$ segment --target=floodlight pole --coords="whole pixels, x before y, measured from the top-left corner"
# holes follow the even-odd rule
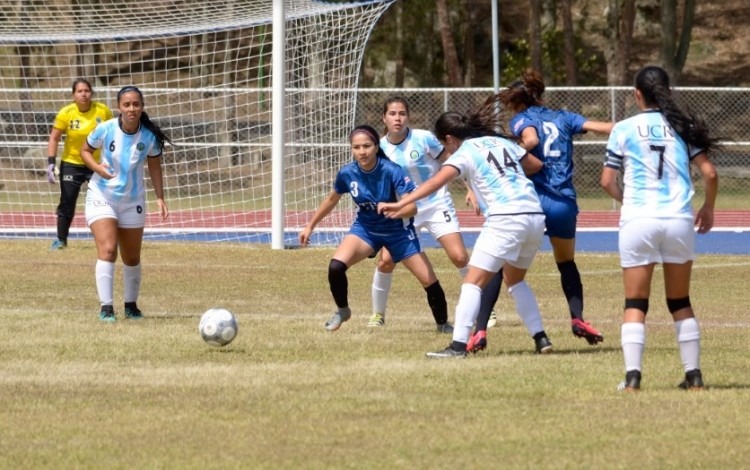
[[[499,93],[500,83],[500,71],[499,48],[499,32],[498,9],[497,0],[492,0],[491,3],[492,29],[492,43],[493,65],[493,86],[495,94]]]
[[[272,60],[272,202],[272,222],[271,245],[272,249],[284,249],[284,211],[285,203],[284,196],[285,118],[285,11],[284,0],[273,0]]]

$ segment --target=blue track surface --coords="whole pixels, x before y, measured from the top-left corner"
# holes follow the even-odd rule
[[[750,255],[750,231],[742,229],[721,229],[702,235],[697,235],[696,252],[701,253]],[[189,233],[151,232],[146,230],[145,240],[163,241],[221,242],[229,240],[235,242],[265,244],[271,244],[271,234],[267,232],[201,232]],[[604,230],[585,230],[577,232],[576,249],[580,252],[588,252],[617,253],[617,232]],[[343,232],[317,232],[312,235],[311,245],[335,245]],[[54,238],[54,233],[42,233],[6,232],[0,234],[0,238]],[[285,245],[291,248],[297,247],[297,232],[286,232],[285,237]],[[468,247],[473,246],[478,235],[478,231],[464,231],[463,236]],[[440,247],[431,237],[423,232],[420,236],[420,241],[424,247]],[[79,239],[91,239],[90,234],[85,232],[71,232],[70,238]],[[546,237],[541,250],[546,251],[552,250]]]

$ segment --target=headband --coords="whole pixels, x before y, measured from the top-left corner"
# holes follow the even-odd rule
[[[363,133],[373,140],[372,141],[376,143],[376,145],[379,141],[378,137],[371,131],[366,128],[360,127],[358,127],[351,131],[351,132],[349,136],[350,143],[352,139],[355,134],[359,133]]]

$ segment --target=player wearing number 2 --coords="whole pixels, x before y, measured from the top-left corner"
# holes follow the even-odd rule
[[[526,70],[521,78],[499,93],[499,97],[505,109],[514,114],[510,122],[510,129],[514,136],[521,137],[521,145],[543,162],[543,169],[530,177],[538,194],[545,216],[545,225],[559,272],[563,291],[568,303],[573,335],[586,339],[592,345],[604,340],[602,334],[583,319],[583,288],[579,271],[574,260],[576,226],[578,209],[573,181],[573,136],[589,131],[608,134],[614,123],[593,121],[573,112],[545,107],[542,101],[545,86],[542,75],[534,70]],[[485,333],[482,331],[499,291],[500,276],[496,276],[486,290],[478,321],[477,330],[470,345],[472,350],[483,349],[486,344]],[[485,298],[494,294],[494,298]]]
[[[443,146],[430,131],[419,129],[410,129],[409,124],[409,107],[405,98],[393,95],[384,102],[383,119],[386,129],[386,135],[381,138],[380,145],[387,157],[392,161],[400,165],[417,187],[438,171],[444,157]],[[461,279],[467,271],[468,255],[461,234],[451,194],[444,188],[417,203],[418,211],[414,218],[414,225],[417,232],[424,228],[440,243],[451,261],[458,269]],[[373,313],[368,323],[368,327],[379,327],[384,325],[387,300],[391,286],[395,264],[388,250],[384,247],[381,251],[372,284],[372,299]]]

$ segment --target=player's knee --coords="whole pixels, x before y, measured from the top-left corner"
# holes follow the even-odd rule
[[[691,307],[690,297],[687,296],[682,298],[674,299],[667,298],[666,300],[668,309],[671,314],[675,314],[676,312],[685,308]]]
[[[624,309],[637,309],[642,311],[645,316],[648,312],[649,306],[649,298],[625,298],[625,304]]]
[[[377,270],[383,273],[388,273],[393,272],[395,268],[395,264],[390,257],[384,259],[381,254],[381,258],[377,261]]]
[[[452,262],[456,268],[460,269],[465,267],[468,265],[469,259],[468,253],[464,250],[463,252],[456,253],[449,257]]]
[[[331,259],[328,269],[328,274],[329,282],[334,283],[338,281],[346,278],[346,272],[348,268],[345,263],[335,259]]]

